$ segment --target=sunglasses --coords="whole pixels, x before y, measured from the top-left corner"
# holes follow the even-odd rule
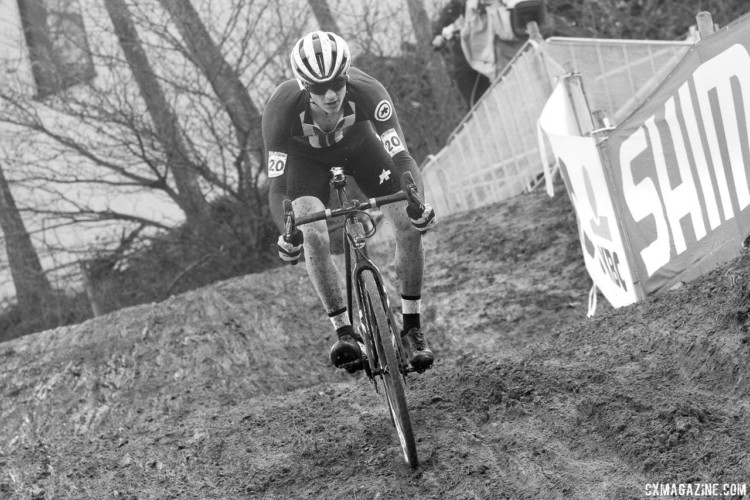
[[[306,84],[306,88],[311,94],[320,95],[325,95],[328,89],[332,90],[335,92],[337,92],[347,85],[348,77],[343,75],[327,82],[311,84]]]

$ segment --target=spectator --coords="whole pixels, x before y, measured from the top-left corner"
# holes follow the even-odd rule
[[[467,0],[464,14],[464,24],[461,30],[461,43],[464,54],[469,64],[477,71],[494,80],[512,59],[528,38],[525,25],[530,21],[535,21],[541,26],[545,16],[546,9],[544,0]]]
[[[441,10],[437,21],[433,27],[433,47],[437,50],[445,49],[449,55],[450,74],[467,104],[472,107],[490,86],[490,79],[473,68],[466,59],[462,46],[459,32],[462,28],[466,4],[466,0],[450,0]]]

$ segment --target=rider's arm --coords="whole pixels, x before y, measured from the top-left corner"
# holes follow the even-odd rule
[[[286,197],[286,187],[285,176],[269,179],[269,191],[268,198],[271,215],[273,221],[280,233],[284,231],[284,218],[283,201]]]
[[[441,11],[437,20],[432,27],[432,32],[433,36],[437,36],[442,35],[443,29],[456,21],[462,15],[464,10],[461,5],[461,2],[455,0],[451,0]]]
[[[262,129],[269,186],[269,192],[268,199],[272,220],[281,233],[284,229],[284,220],[283,201],[287,194],[286,183],[286,163],[290,128],[289,117],[289,101],[285,96],[289,95],[288,82],[276,89],[263,111],[262,120]]]
[[[358,76],[358,92],[356,96],[361,104],[364,111],[382,142],[385,149],[398,169],[403,172],[407,171],[411,173],[423,201],[424,199],[424,189],[420,171],[415,161],[408,151],[403,133],[391,98],[382,84],[368,75],[363,73]],[[435,225],[435,213],[429,203],[425,202],[415,206],[408,203],[406,211],[414,227],[423,233]]]
[[[376,132],[393,161],[403,171],[407,170],[411,172],[421,195],[424,195],[421,174],[416,162],[410,154],[406,145],[405,138],[392,100],[389,94],[382,84],[373,78],[367,76],[365,82],[369,90],[361,95],[366,105],[371,111],[371,121]]]

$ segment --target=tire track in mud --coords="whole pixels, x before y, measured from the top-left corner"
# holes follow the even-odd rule
[[[249,413],[247,407],[233,412],[223,430],[215,429],[213,439],[223,440],[222,433],[235,434],[237,420],[243,422],[239,446],[246,446],[258,460],[231,474],[250,478],[244,491],[260,498],[379,498],[577,498],[624,498],[622,491],[637,492],[639,476],[595,438],[577,436],[572,444],[569,432],[560,432],[560,424],[570,421],[576,410],[568,406],[546,407],[529,394],[527,387],[499,385],[495,376],[485,376],[480,384],[476,378],[491,370],[468,358],[462,362],[449,361],[411,386],[409,396],[422,464],[418,471],[410,471],[403,462],[397,440],[385,410],[385,403],[376,396],[364,380],[312,388],[282,397],[257,397]],[[493,387],[495,392],[486,394],[487,387]]]

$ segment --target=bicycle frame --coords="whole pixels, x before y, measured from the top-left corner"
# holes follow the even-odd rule
[[[329,209],[299,218],[296,223],[303,224],[338,216],[344,217],[343,237],[346,272],[346,290],[349,321],[353,326],[353,303],[356,298],[361,330],[359,339],[364,348],[365,363],[356,365],[356,369],[363,368],[378,393],[377,377],[381,377],[393,424],[397,431],[406,462],[413,468],[419,466],[415,440],[408,412],[408,407],[404,392],[404,380],[408,371],[415,371],[406,358],[406,353],[391,310],[382,275],[368,255],[366,239],[374,233],[366,232],[363,223],[357,215],[368,209],[389,203],[405,200],[411,204],[416,190],[410,174],[404,174],[405,189],[399,193],[371,199],[363,204],[358,200],[349,200],[346,190],[346,175],[343,168],[335,167],[331,169],[332,175],[331,185],[336,189],[341,208],[333,210]],[[284,207],[286,218],[285,238],[295,229],[295,217],[289,200],[285,200]]]
[[[384,308],[387,312],[390,329],[394,332],[398,331],[393,316],[382,276],[378,268],[367,255],[366,247],[357,248],[349,243],[345,248],[345,253],[349,264],[347,268],[347,298],[350,305],[356,296],[359,315],[360,324],[365,326],[367,334],[363,335],[363,341],[365,348],[370,377],[381,375],[383,370],[389,368],[383,365],[385,361],[381,359],[377,353],[377,343],[390,341],[380,331],[375,338],[377,325],[370,324],[370,314],[366,313],[374,306],[365,302],[366,298],[370,300],[381,300]],[[366,291],[365,276],[368,272],[377,287],[377,297],[370,297]],[[393,346],[399,354],[404,353],[399,334],[394,334],[398,346]],[[406,365],[402,363],[397,369],[403,376],[406,372]],[[345,239],[351,238],[351,234],[344,234]]]
[[[364,303],[365,291],[364,274],[369,272],[375,281],[378,291],[378,295],[384,302],[384,307],[389,313],[389,322],[394,331],[396,326],[392,316],[389,301],[382,276],[378,268],[369,257],[366,243],[367,235],[364,230],[363,222],[358,219],[356,210],[346,215],[342,233],[346,273],[346,285],[347,307],[350,323],[355,324],[353,320],[353,302],[356,297],[358,307],[360,324],[365,324],[368,332],[373,332],[374,327],[368,323],[368,315],[364,313],[370,305]],[[366,334],[363,339],[369,366],[368,375],[374,382],[373,376],[380,375],[382,368],[377,357],[377,351],[373,343],[376,339],[369,338]],[[343,170],[335,169],[331,183],[336,190],[341,207],[347,207],[351,204],[346,191],[346,178]],[[403,353],[403,346],[399,345],[398,349]],[[405,373],[400,366],[400,372]]]

